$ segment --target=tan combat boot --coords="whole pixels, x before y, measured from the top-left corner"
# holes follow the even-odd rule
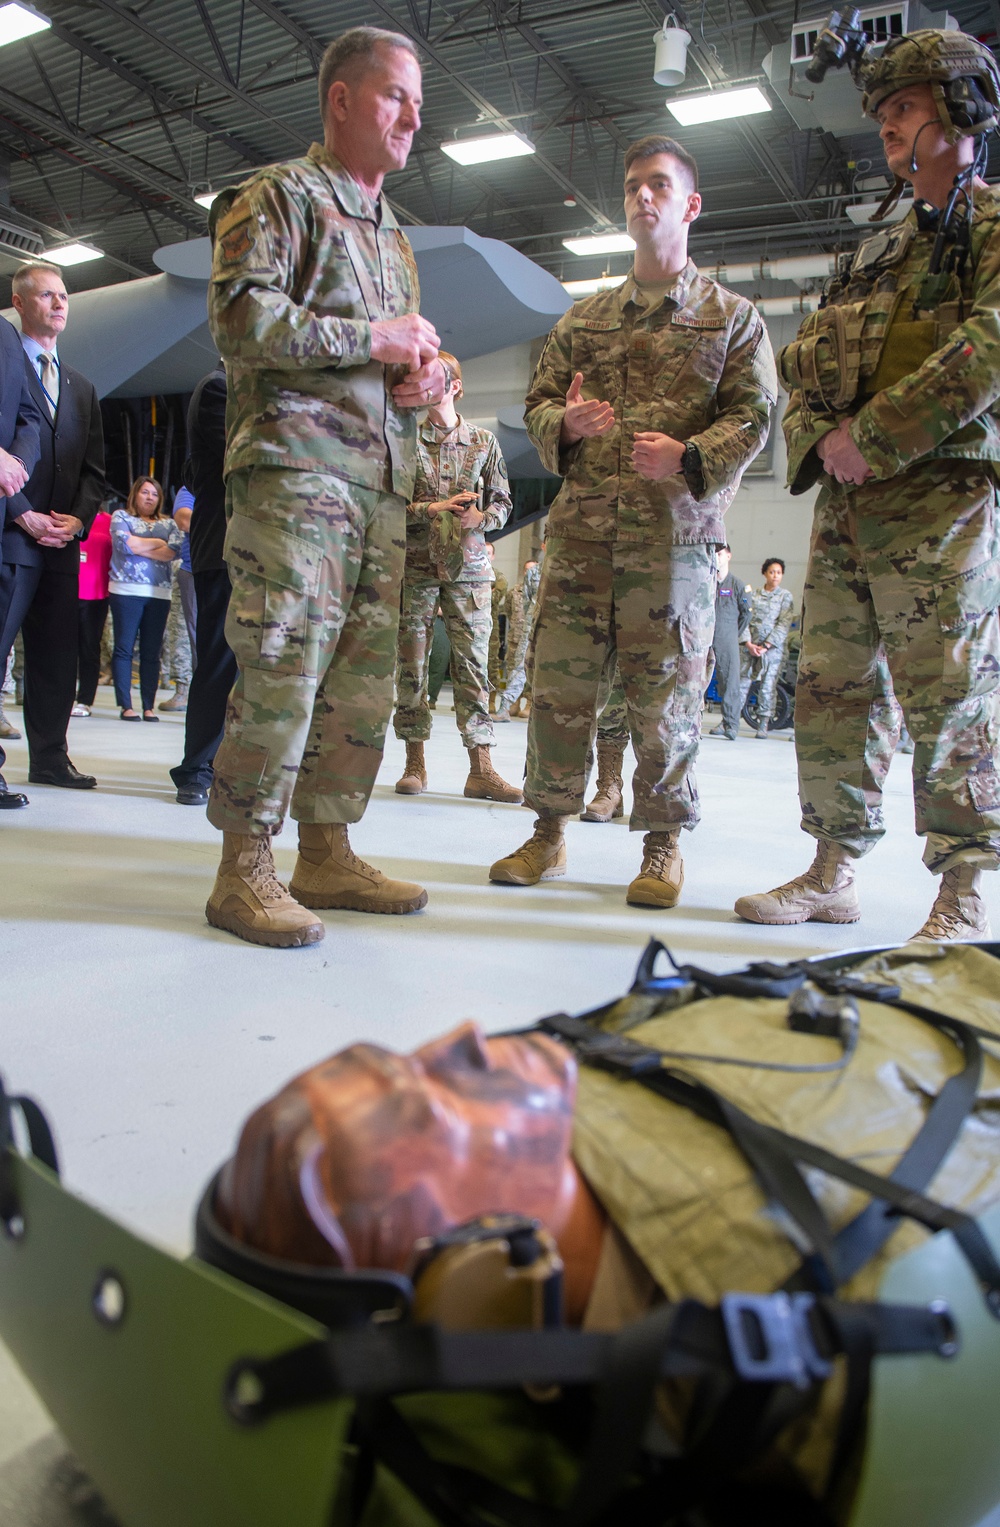
[[[596,794],[581,815],[581,821],[605,823],[623,816],[623,780],[622,773],[625,747],[621,742],[603,742],[599,740],[597,744],[597,769]]]
[[[828,840],[818,840],[814,861],[806,873],[771,891],[738,898],[734,909],[740,917],[752,922],[774,925],[796,924],[810,920],[839,924],[859,921],[861,913],[854,884],[856,862],[844,847]]]
[[[564,838],[566,816],[554,814],[540,814],[536,820],[532,837],[512,854],[495,862],[489,872],[490,882],[526,886],[537,884],[541,880],[564,876],[566,867],[566,852]]]
[[[427,890],[414,883],[393,880],[355,855],[350,847],[346,824],[299,824],[299,853],[290,884],[291,893],[306,907],[397,914],[416,911],[427,905]]]
[[[524,801],[522,789],[505,781],[493,768],[488,746],[474,746],[469,748],[470,770],[464,789],[464,797],[507,803],[520,804]]]
[[[230,932],[252,943],[273,947],[297,947],[320,942],[325,936],[324,924],[300,905],[277,879],[269,836],[251,836],[226,832],[223,836],[223,853],[215,884],[205,909],[208,922],[213,926]]]
[[[643,858],[639,874],[628,887],[625,900],[629,905],[667,909],[677,905],[684,878],[683,862],[679,849],[679,832],[650,832],[645,835],[643,845]]]
[[[159,712],[186,712],[188,702],[189,684],[178,682],[173,695],[158,705]]]
[[[427,778],[424,754],[424,745],[422,741],[412,742],[407,741],[406,746],[406,760],[403,773],[395,786],[395,792],[404,795],[415,795],[423,792],[427,787]]]
[[[0,739],[7,740],[20,740],[22,734],[5,715],[2,702],[0,700]]]
[[[944,872],[936,899],[925,923],[910,940],[956,941],[991,937],[990,922],[980,894],[981,870],[967,863],[960,863]]]

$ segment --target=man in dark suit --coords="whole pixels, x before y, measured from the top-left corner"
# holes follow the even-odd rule
[[[21,321],[22,364],[31,394],[41,413],[40,458],[23,492],[28,507],[18,516],[9,508],[0,555],[0,668],[20,627],[24,643],[24,719],[29,748],[29,781],[77,789],[93,788],[97,780],[76,770],[68,758],[66,734],[75,694],[78,650],[79,541],[89,530],[104,494],[104,444],[100,408],[94,387],[84,376],[59,361],[58,340],[67,322],[68,296],[58,268],[39,261],[20,267],[13,280],[13,303]]]
[[[169,772],[177,788],[177,803],[187,805],[205,805],[213,776],[212,761],[222,740],[227,699],[237,676],[237,663],[224,635],[231,585],[224,557],[226,523],[223,469],[226,444],[226,376],[222,366],[200,381],[190,401],[187,421],[189,464],[186,481],[195,499],[190,528],[190,547],[196,597],[196,659],[187,704],[184,759]]]
[[[0,318],[0,610],[2,610],[4,575],[2,556],[3,534],[8,514],[13,518],[31,509],[21,492],[39,458],[42,420],[40,411],[30,392],[24,364],[24,354],[17,332],[6,319]],[[28,804],[27,796],[9,790],[0,772],[0,810],[22,807]],[[5,671],[9,645],[4,645],[3,617],[0,613],[0,649],[4,654],[2,671]],[[6,759],[0,746],[0,769]]]

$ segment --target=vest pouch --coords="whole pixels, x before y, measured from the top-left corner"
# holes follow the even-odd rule
[[[887,332],[876,367],[865,385],[865,394],[869,396],[892,386],[918,369],[938,347],[936,319],[923,319],[912,321],[898,321],[893,323]]]
[[[857,302],[828,306],[808,316],[801,328],[797,339],[782,349],[778,357],[778,371],[787,391],[798,390],[803,394],[803,401],[808,409],[828,414],[845,413],[854,400],[858,389],[862,331],[867,303]]]

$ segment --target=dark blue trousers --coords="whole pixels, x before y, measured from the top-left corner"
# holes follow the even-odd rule
[[[223,735],[227,700],[237,677],[236,660],[225,639],[224,629],[231,588],[228,570],[223,568],[195,573],[196,613],[196,660],[188,696],[185,730],[185,751],[183,761],[169,772],[178,789],[195,786],[210,787],[213,777],[212,762]]]
[[[111,593],[110,598],[114,635],[112,671],[117,703],[121,709],[131,709],[131,673],[133,656],[138,639],[141,702],[143,711],[154,709],[159,678],[161,650],[171,603],[166,599]]]

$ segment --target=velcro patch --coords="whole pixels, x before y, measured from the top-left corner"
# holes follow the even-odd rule
[[[219,241],[219,248],[222,259],[227,263],[235,264],[245,260],[255,246],[256,238],[248,221],[244,221],[224,234]]]
[[[726,328],[726,319],[712,316],[701,317],[683,312],[675,311],[671,316],[671,324],[691,328],[719,330]]]

